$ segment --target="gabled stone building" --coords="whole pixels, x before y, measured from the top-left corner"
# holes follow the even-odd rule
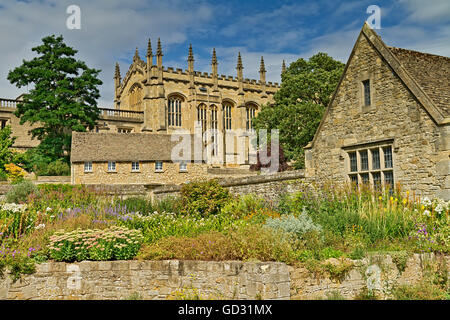
[[[343,74],[322,119],[313,139],[305,149],[306,175],[320,184],[327,182],[353,182],[359,184],[365,183],[382,187],[386,184],[401,184],[403,190],[409,190],[422,196],[437,197],[450,201],[450,58],[404,49],[387,46],[377,34],[365,23],[350,55]]]

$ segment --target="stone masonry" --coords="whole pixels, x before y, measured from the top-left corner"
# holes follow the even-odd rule
[[[99,299],[104,300],[127,299],[135,295],[142,299],[175,299],[188,298],[197,295],[202,299],[232,299],[237,300],[260,299],[314,299],[325,298],[326,294],[337,293],[350,300],[365,289],[373,290],[380,298],[386,298],[395,286],[405,284],[414,284],[421,280],[431,264],[440,261],[450,271],[450,256],[437,257],[432,254],[415,254],[407,258],[403,267],[390,256],[370,256],[362,260],[344,260],[352,265],[340,280],[324,275],[318,276],[302,266],[288,266],[281,262],[201,261],[184,261],[174,260],[152,261],[85,261],[77,263],[49,262],[38,264],[36,273],[25,276],[14,283],[7,274],[0,281],[0,300],[35,299],[63,299],[86,300]],[[332,258],[323,263],[338,264],[344,261]]]

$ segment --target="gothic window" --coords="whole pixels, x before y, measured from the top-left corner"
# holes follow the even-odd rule
[[[129,95],[129,100],[130,110],[137,111],[142,111],[142,89],[137,83],[130,88]]]
[[[182,99],[178,97],[170,97],[168,101],[168,126],[173,126],[180,127],[182,123],[181,113]]]
[[[253,120],[255,116],[256,106],[252,105],[250,105],[246,107],[246,130],[248,131],[253,129]]]
[[[1,129],[3,129],[7,126],[8,120],[4,119],[2,119],[0,120],[1,122]]]
[[[231,130],[231,119],[232,121],[231,115],[232,105],[228,103],[226,104],[224,104],[223,109],[224,125],[224,129],[227,130]]]
[[[218,150],[218,138],[217,131],[218,127],[217,108],[214,104],[210,107],[211,111],[211,125],[212,133],[211,137],[212,149],[212,154],[213,156],[217,154]]]
[[[207,128],[207,108],[205,104],[200,104],[197,109],[197,121],[200,122],[202,130],[202,132],[205,132]]]

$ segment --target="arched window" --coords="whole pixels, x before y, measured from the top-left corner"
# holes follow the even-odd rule
[[[232,105],[229,103],[225,103],[223,106],[223,113],[224,129],[227,130],[231,130],[231,123],[232,119],[231,115]]]
[[[253,128],[253,118],[255,117],[257,106],[252,104],[250,104],[246,106],[246,130],[252,130]]]
[[[142,111],[142,89],[138,84],[134,84],[130,89],[129,94],[129,102],[130,110],[137,111]]]
[[[217,108],[215,105],[211,105],[210,110],[211,108],[211,125],[212,133],[211,137],[212,147],[212,154],[213,156],[217,154],[218,152],[218,136],[217,131],[218,127]]]
[[[217,107],[215,105],[211,105],[210,110],[211,108],[211,129],[216,130],[218,129],[217,110]]]
[[[207,106],[204,104],[200,104],[197,109],[197,121],[199,121],[201,125],[202,131],[203,132],[205,132],[207,128]]]
[[[168,126],[175,126],[179,127],[182,125],[181,110],[182,103],[182,99],[178,97],[170,97],[168,101]]]

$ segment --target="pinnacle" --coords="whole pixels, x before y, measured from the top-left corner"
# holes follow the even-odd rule
[[[192,44],[190,44],[189,48],[188,61],[194,61],[193,51],[192,48]]]
[[[238,58],[237,69],[243,69],[242,59],[241,58],[240,51],[238,54]]]
[[[148,41],[147,56],[148,57],[152,56],[153,55],[152,52],[151,41],[149,37]]]
[[[163,55],[162,50],[162,48],[160,38],[158,38],[157,53],[158,56],[162,56]]]
[[[212,63],[213,64],[217,64],[217,58],[215,48],[213,48]]]

